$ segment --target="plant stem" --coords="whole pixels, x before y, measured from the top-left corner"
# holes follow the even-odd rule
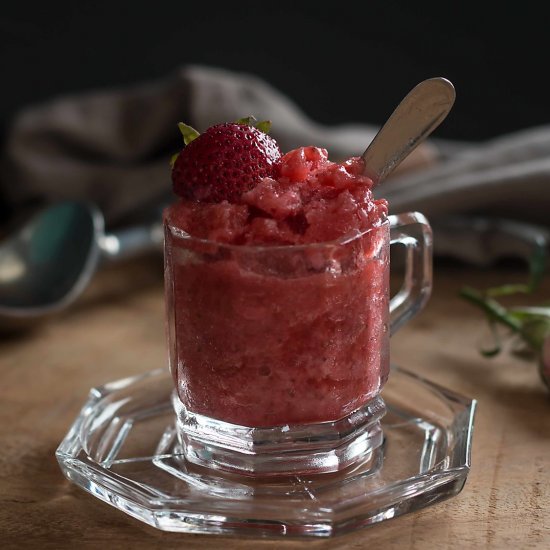
[[[489,318],[501,323],[518,333],[522,333],[522,323],[507,313],[507,310],[496,301],[486,297],[478,291],[470,287],[465,287],[460,290],[460,295],[467,300],[481,308],[488,316]]]

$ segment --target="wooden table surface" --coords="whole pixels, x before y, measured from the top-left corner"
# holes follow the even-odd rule
[[[494,270],[488,273],[465,267],[436,266],[434,294],[426,310],[392,339],[392,360],[434,381],[478,400],[471,472],[461,495],[426,509],[351,534],[324,541],[259,541],[252,539],[164,533],[147,526],[100,501],[64,480],[55,458],[55,450],[83,404],[90,387],[160,366],[165,360],[163,317],[162,274],[158,257],[109,268],[98,275],[78,304],[32,333],[0,340],[0,544],[1,548],[126,548],[255,549],[338,548],[347,549],[550,548],[550,396],[539,380],[535,366],[506,355],[492,360],[483,359],[476,350],[485,324],[479,312],[457,297],[458,288],[465,283],[482,288],[504,281],[516,282],[517,274]],[[548,280],[540,295],[550,296]]]

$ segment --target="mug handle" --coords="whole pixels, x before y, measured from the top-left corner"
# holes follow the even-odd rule
[[[406,253],[406,262],[404,282],[396,295],[390,299],[390,335],[393,334],[424,308],[430,296],[432,288],[432,230],[425,216],[417,211],[388,216],[390,224],[390,245],[401,245],[405,247]]]

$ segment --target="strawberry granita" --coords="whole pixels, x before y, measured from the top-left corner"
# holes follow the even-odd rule
[[[358,231],[363,231],[381,224],[388,212],[385,200],[373,200],[371,191],[372,181],[361,174],[362,162],[358,157],[341,164],[330,162],[326,150],[314,147],[303,147],[287,153],[281,160],[275,178],[265,177],[251,190],[243,193],[236,202],[223,201],[215,203],[182,200],[169,210],[169,222],[195,237],[229,244],[246,245],[296,245],[331,241]]]
[[[354,158],[340,164],[329,161],[326,149],[304,147],[291,151],[273,163],[273,169],[259,177],[256,184],[232,193],[229,200],[204,200],[187,192],[165,212],[166,244],[166,283],[170,364],[179,397],[189,411],[234,424],[259,427],[338,420],[359,408],[379,393],[388,375],[388,318],[389,228],[386,201],[372,199],[372,182],[361,174],[363,161]]]

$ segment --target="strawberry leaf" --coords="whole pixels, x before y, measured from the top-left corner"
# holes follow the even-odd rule
[[[272,123],[268,120],[264,121],[261,121],[256,124],[255,127],[262,132],[268,134],[271,128]]]
[[[175,154],[171,156],[170,161],[170,166],[173,168],[176,161],[179,155],[179,153],[175,153]]]
[[[178,127],[183,137],[185,145],[187,145],[197,138],[201,134],[197,130],[190,126],[182,122],[178,122]]]
[[[238,119],[235,123],[238,124],[248,125],[249,126],[254,127],[264,133],[268,134],[270,130],[272,122],[268,120],[258,121],[254,116],[250,115],[250,116]]]
[[[257,119],[252,115],[250,115],[250,116],[238,119],[235,124],[241,124],[250,126],[255,127],[256,125]]]

